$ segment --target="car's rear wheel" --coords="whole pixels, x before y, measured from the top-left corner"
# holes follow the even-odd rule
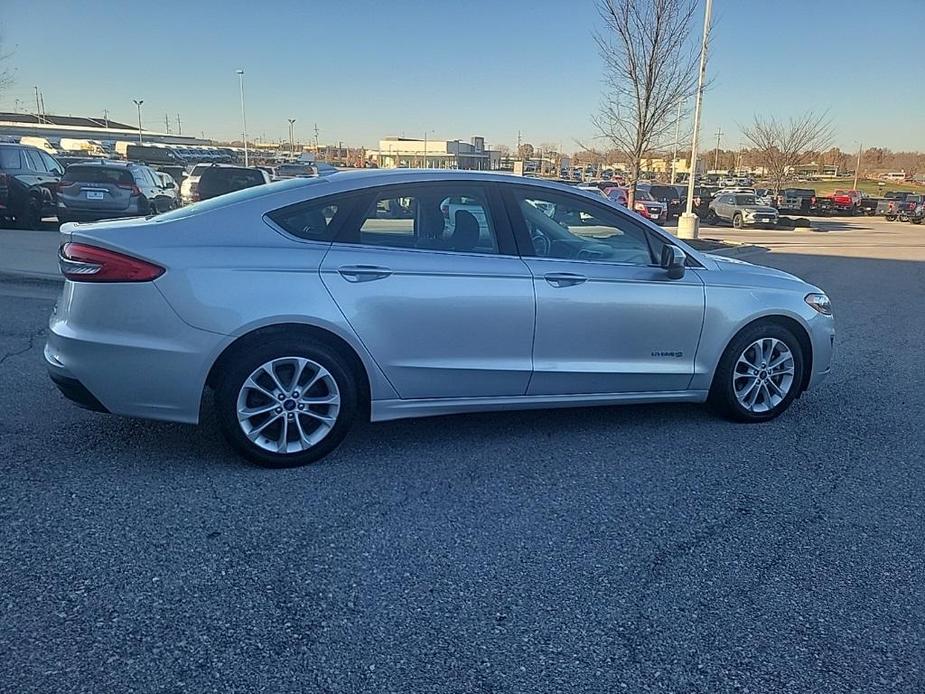
[[[357,412],[358,388],[348,363],[328,345],[280,337],[234,354],[224,368],[215,396],[218,419],[225,438],[245,458],[262,466],[277,468],[301,466],[318,460],[334,450],[348,433]]]
[[[709,397],[710,406],[728,418],[743,422],[760,422],[773,419],[787,409],[800,390],[803,375],[804,361],[800,343],[790,330],[776,323],[760,323],[744,329],[731,342],[725,351],[716,370]]]
[[[41,202],[30,198],[16,216],[15,221],[15,226],[21,229],[36,230],[40,228],[42,219],[41,210]]]
[[[732,219],[732,224],[735,229],[742,229],[744,225],[743,222],[743,218],[741,214],[735,213]]]

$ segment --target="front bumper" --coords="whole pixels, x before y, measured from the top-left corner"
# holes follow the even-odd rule
[[[807,383],[807,390],[814,388],[822,382],[831,372],[835,346],[835,334],[834,317],[818,314],[806,322],[812,346],[812,367],[810,377]]]

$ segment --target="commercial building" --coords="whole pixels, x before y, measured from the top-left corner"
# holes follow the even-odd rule
[[[106,118],[62,116],[45,114],[0,113],[0,140],[17,140],[24,136],[44,138],[54,145],[62,138],[84,139],[105,142],[130,141],[137,142],[139,134],[138,127],[114,121]],[[210,145],[211,141],[194,137],[142,129],[141,134],[144,142],[186,145]]]
[[[379,141],[379,149],[366,152],[367,159],[381,168],[426,168],[449,169],[492,170],[500,169],[501,159],[501,152],[487,149],[483,137],[472,137],[469,143],[458,140],[437,140],[400,137],[387,137]]]

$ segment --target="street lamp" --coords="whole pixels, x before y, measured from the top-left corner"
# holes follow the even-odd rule
[[[294,141],[293,130],[296,119],[288,118],[289,128],[289,135],[290,151],[291,159],[294,152]]]
[[[686,210],[679,219],[677,229],[679,238],[699,238],[698,218],[693,212],[694,187],[696,174],[702,101],[703,96],[712,5],[712,0],[706,0],[704,24],[700,60],[698,83],[696,94],[694,115],[690,172],[689,177]]]
[[[246,122],[245,97],[244,90],[244,69],[238,69],[235,73],[239,76],[242,124],[242,131],[244,146],[244,165],[249,167],[249,158],[247,137]]]
[[[142,126],[141,107],[145,100],[137,100],[133,99],[134,104],[135,104],[137,109],[138,125],[138,136],[139,144],[143,144],[142,131]]]

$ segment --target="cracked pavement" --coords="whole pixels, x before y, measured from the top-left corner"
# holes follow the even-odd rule
[[[780,267],[827,289],[834,301],[838,330],[835,373],[776,422],[754,426],[728,424],[696,406],[638,407],[484,414],[360,426],[326,462],[302,470],[264,471],[240,463],[220,438],[210,412],[201,428],[116,418],[78,410],[59,397],[42,368],[42,333],[53,301],[23,284],[0,283],[0,565],[0,689],[21,692],[795,692],[925,692],[925,352],[921,349],[925,308],[925,249],[919,230],[892,228],[848,235],[763,235],[760,242],[774,252],[748,259]]]

